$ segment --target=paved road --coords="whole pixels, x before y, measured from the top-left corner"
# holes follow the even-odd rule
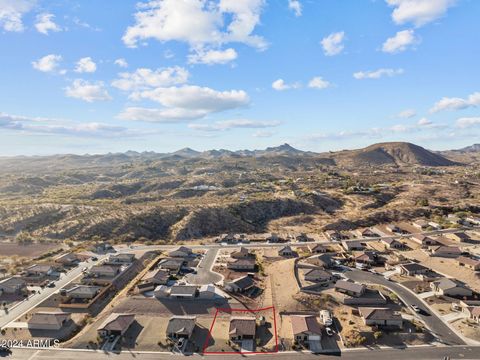
[[[211,270],[213,266],[218,253],[219,249],[213,248],[207,251],[197,267],[197,274],[189,274],[185,277],[188,283],[197,285],[214,284],[222,280],[223,279],[221,275]]]
[[[380,275],[368,272],[353,269],[346,272],[345,276],[350,279],[360,283],[367,283],[376,284],[384,286],[397,294],[402,301],[408,305],[417,305],[422,310],[423,314],[417,314],[425,323],[430,330],[447,345],[464,345],[465,343],[458,335],[453,332],[451,328],[446,325],[438,316],[425,306],[424,302],[411,292],[406,289],[402,286],[386,279]],[[429,315],[422,315],[424,314],[431,314]]]
[[[310,241],[308,242],[275,243],[259,242],[254,242],[245,244],[241,243],[232,245],[217,243],[201,245],[188,245],[189,248],[194,249],[219,249],[231,247],[233,248],[242,246],[248,248],[277,247],[284,247],[285,245],[289,245],[293,247],[299,246],[312,245],[320,243],[325,244],[337,244],[340,242],[332,241]],[[152,250],[171,250],[179,247],[176,245],[140,245],[127,248],[118,249],[118,252],[127,253],[132,250],[143,250],[147,251]],[[417,234],[422,234],[426,236],[440,235],[455,232],[469,230],[479,230],[480,226],[476,226],[474,227],[464,227],[456,229],[446,229],[420,232]],[[383,236],[368,238],[361,238],[349,239],[345,241],[356,241],[367,242],[378,241],[384,239],[400,239],[414,235],[415,234],[410,234],[406,235],[401,235]]]
[[[445,356],[449,356],[451,360],[457,359],[468,360],[476,360],[480,359],[480,347],[454,346],[456,347],[420,347],[401,349],[365,349],[350,351],[343,351],[342,353],[315,355],[309,354],[288,352],[275,354],[275,358],[283,360],[295,359],[296,360],[312,360],[319,359],[340,358],[343,360],[408,360],[416,359],[427,360],[442,360]],[[123,352],[119,354],[107,353],[101,351],[95,352],[91,351],[53,350],[14,349],[13,355],[9,358],[17,360],[73,360],[83,358],[87,358],[90,360],[101,360],[110,359],[123,360],[127,359],[146,360],[167,360],[172,359],[172,354],[154,353]],[[246,356],[238,355],[220,355],[203,356],[197,355],[191,357],[195,359],[208,358],[222,360],[238,360],[245,359]]]
[[[106,258],[105,256],[94,262],[93,261],[80,263],[80,265],[66,273],[67,274],[62,273],[60,279],[54,283],[56,283],[56,288],[50,288],[46,287],[38,293],[31,296],[26,300],[23,301],[12,308],[6,313],[2,310],[0,313],[0,328],[2,328],[19,318],[47,299],[60,289],[68,285],[77,278],[82,275],[82,269],[85,267],[90,268]]]

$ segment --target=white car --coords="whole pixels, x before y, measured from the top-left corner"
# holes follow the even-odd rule
[[[325,331],[327,335],[328,336],[332,336],[334,335],[334,331],[329,327],[327,327],[326,326]]]

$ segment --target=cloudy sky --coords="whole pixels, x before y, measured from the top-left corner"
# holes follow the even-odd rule
[[[272,146],[287,142],[302,149],[320,151],[356,148],[382,141],[411,141],[432,149],[456,148],[479,142],[480,128],[480,0],[149,0],[0,0],[0,155],[71,153],[100,153],[130,150],[168,152],[187,146],[200,150],[216,148],[239,149]]]

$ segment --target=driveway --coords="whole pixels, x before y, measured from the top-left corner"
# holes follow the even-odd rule
[[[389,289],[396,294],[402,301],[408,305],[415,305],[419,307],[423,314],[416,314],[434,334],[437,337],[444,343],[448,345],[463,345],[466,343],[429,308],[426,306],[424,302],[414,294],[402,286],[386,279],[382,276],[368,272],[353,269],[345,273],[346,277],[360,283],[368,283],[381,285]]]
[[[214,284],[223,280],[223,276],[211,270],[215,262],[219,249],[213,248],[207,251],[197,267],[197,274],[190,273],[185,276],[186,281],[191,284],[198,285]]]

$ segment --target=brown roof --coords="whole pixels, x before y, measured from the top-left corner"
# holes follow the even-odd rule
[[[359,310],[360,314],[366,319],[375,320],[400,320],[402,319],[401,315],[388,308],[372,308],[360,307]]]
[[[315,316],[311,315],[294,315],[290,316],[292,327],[293,334],[295,335],[303,333],[311,333],[321,335],[321,328]]]
[[[359,293],[365,290],[365,285],[352,282],[343,280],[340,280],[336,282],[335,287],[336,288],[354,292]]]
[[[472,266],[480,266],[480,260],[471,258],[465,256],[461,256],[457,258],[457,261],[460,263]]]
[[[32,316],[28,321],[29,324],[54,325],[60,325],[65,321],[69,319],[70,319],[71,315],[70,313],[58,312],[38,312],[32,315]]]
[[[112,313],[103,323],[97,330],[116,331],[123,331],[129,328],[132,323],[134,322],[135,318],[135,314],[126,314]]]
[[[256,330],[256,321],[255,317],[232,317],[230,321],[229,334],[239,336],[255,336]]]
[[[436,246],[432,248],[433,251],[437,253],[452,254],[461,254],[462,252],[462,250],[461,249],[457,247],[447,246]]]

